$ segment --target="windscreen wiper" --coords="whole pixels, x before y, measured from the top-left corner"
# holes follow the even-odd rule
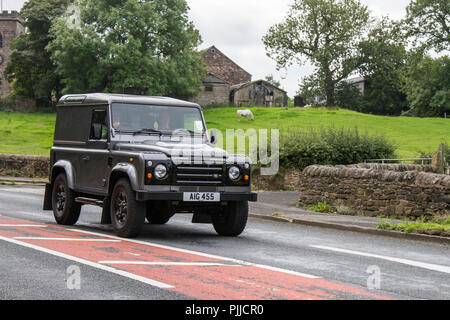
[[[136,131],[133,132],[133,136],[134,135],[145,133],[151,133],[149,134],[153,133],[161,135],[160,136],[164,133],[163,132],[158,130],[146,128],[143,128],[143,129]]]

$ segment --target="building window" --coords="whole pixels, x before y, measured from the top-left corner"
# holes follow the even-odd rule
[[[213,86],[205,86],[205,92],[213,92],[214,90]]]
[[[3,48],[3,36],[0,32],[0,48]]]

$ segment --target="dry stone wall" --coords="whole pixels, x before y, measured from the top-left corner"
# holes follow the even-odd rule
[[[299,197],[299,203],[309,205],[324,201],[338,209],[344,210],[355,214],[362,213],[367,215],[376,216],[380,214],[401,217],[414,217],[444,215],[450,215],[450,176],[421,171],[402,171],[397,167],[397,171],[379,170],[365,168],[361,166],[310,166],[303,171],[298,185]]]
[[[49,172],[49,164],[50,162],[49,157],[41,156],[19,155],[4,154],[0,154],[0,176],[27,177],[33,178],[38,177],[47,177]]]

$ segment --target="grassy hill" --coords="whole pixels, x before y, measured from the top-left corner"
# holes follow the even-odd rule
[[[282,132],[294,128],[306,129],[333,126],[339,128],[343,127],[348,128],[358,127],[359,132],[380,135],[384,135],[397,146],[397,156],[401,158],[418,158],[419,151],[430,152],[438,149],[440,143],[450,143],[450,119],[432,118],[390,117],[369,115],[342,109],[331,110],[326,108],[315,109],[311,108],[250,108],[255,116],[255,121],[242,120],[238,123],[236,114],[237,108],[206,109],[204,113],[209,128],[225,129],[278,128]]]
[[[397,156],[403,158],[417,157],[419,151],[430,152],[436,150],[441,142],[450,143],[450,119],[430,118],[389,117],[362,114],[346,110],[287,108],[251,108],[255,116],[255,121],[237,121],[236,112],[237,108],[217,108],[215,109],[206,109],[204,113],[209,129],[214,128],[224,131],[228,129],[265,129],[278,128],[282,132],[294,128],[314,128],[330,126],[352,128],[357,127],[362,133],[366,132],[370,134],[384,135],[398,146],[397,151]],[[10,113],[0,112],[0,153],[30,154],[37,155],[48,155],[53,139],[54,123],[56,118],[55,114],[41,113],[30,114]]]

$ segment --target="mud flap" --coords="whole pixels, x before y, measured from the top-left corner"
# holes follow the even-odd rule
[[[101,224],[107,225],[113,223],[111,222],[110,205],[110,198],[108,197],[106,197],[103,202],[103,207],[101,220]]]
[[[48,183],[47,183],[45,187],[45,193],[43,206],[43,210],[45,211],[49,211],[53,210],[52,205],[52,184]]]

